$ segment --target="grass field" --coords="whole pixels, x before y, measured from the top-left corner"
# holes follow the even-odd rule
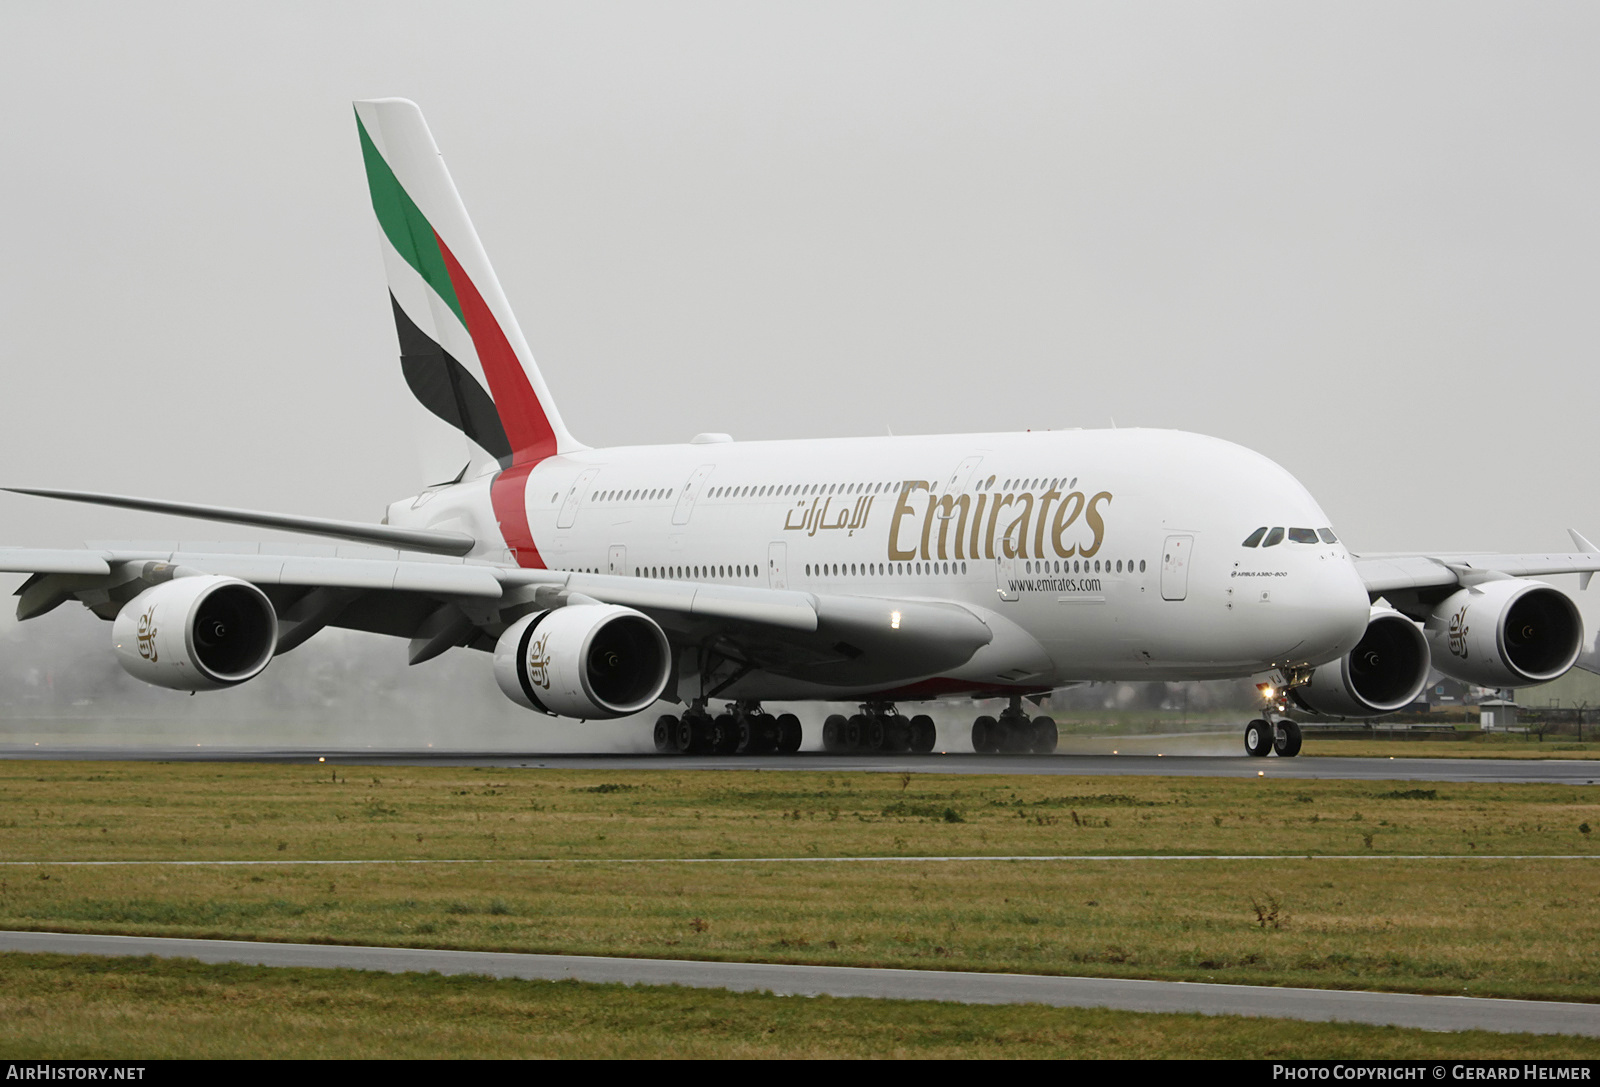
[[[0,860],[23,862],[0,867],[0,928],[1122,976],[1600,1001],[1599,801],[1583,787],[1220,779],[1005,777],[734,771],[704,773],[192,764],[11,763],[0,765]],[[43,1038],[96,1038],[87,1003],[72,1025],[34,1014],[17,1042],[36,1056]],[[986,1009],[950,1009],[967,1025],[914,1042],[915,1055],[941,1055],[944,1036],[974,1039],[1010,1020],[983,1020]],[[50,976],[11,958],[17,1000],[33,1000]],[[671,992],[662,1000],[707,1007],[726,996],[759,1021],[759,998]],[[837,861],[825,857],[1067,857],[1071,860]],[[855,1052],[889,1053],[870,1013]],[[734,1055],[764,1039],[736,1032],[705,1051]],[[83,991],[123,985],[124,968],[105,967]],[[1157,859],[1175,855],[1272,854],[1275,859]],[[165,986],[163,968],[146,966],[139,985]],[[325,866],[308,861],[359,860],[436,862]],[[1040,1011],[1074,1038],[1070,1014]],[[202,862],[72,866],[63,861]],[[1237,1052],[1266,1054],[1269,1032]]]
[[[1568,759],[1600,759],[1600,742],[1587,740],[1580,742],[1570,736],[1551,736],[1541,742],[1535,737],[1475,734],[1470,732],[1438,739],[1349,739],[1307,735],[1301,756],[1386,757],[1403,758]]]
[[[201,965],[192,961],[31,955],[0,957],[0,1060],[67,1054],[90,1059],[236,1058],[825,1058],[1279,1058],[1600,1058],[1600,1040],[1471,1032],[1447,1034],[1406,1029],[1217,1016],[1146,1014],[1022,1005],[978,1006],[906,1001],[782,997],[721,991],[337,971]]]

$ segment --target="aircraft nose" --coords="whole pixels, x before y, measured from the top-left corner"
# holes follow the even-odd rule
[[[1306,603],[1308,637],[1296,653],[1312,663],[1321,663],[1341,657],[1355,647],[1365,632],[1370,617],[1370,602],[1365,586],[1353,564],[1347,557],[1320,563],[1315,590]]]

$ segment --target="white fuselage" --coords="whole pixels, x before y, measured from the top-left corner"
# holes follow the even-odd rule
[[[980,615],[998,635],[965,666],[892,691],[822,691],[754,677],[737,692],[746,697],[853,697],[876,693],[904,698],[996,689],[1046,689],[1076,681],[1232,677],[1333,660],[1352,649],[1368,624],[1369,598],[1343,544],[1286,540],[1272,548],[1241,544],[1260,525],[1326,529],[1328,519],[1300,483],[1269,459],[1231,443],[1183,432],[1122,429],[982,435],[708,443],[590,450],[548,458],[530,471],[524,495],[529,529],[543,564],[551,569],[894,599],[958,602]],[[481,539],[499,539],[486,476],[391,506],[389,524],[464,528]],[[506,558],[507,553],[485,548],[479,558]]]

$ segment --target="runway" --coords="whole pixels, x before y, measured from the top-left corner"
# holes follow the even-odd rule
[[[817,752],[762,756],[663,756],[651,754],[544,754],[491,751],[296,749],[237,747],[0,747],[0,758],[84,761],[166,761],[326,763],[357,766],[447,766],[492,768],[709,771],[724,770],[1092,776],[1266,777],[1291,779],[1386,780],[1592,785],[1600,780],[1600,760],[1526,759],[1301,757],[1288,759],[1217,755],[1131,754],[979,755],[968,753],[916,755],[828,755]],[[1175,738],[1172,747],[1181,752],[1183,738]]]
[[[1440,1031],[1483,1030],[1498,1032],[1600,1036],[1600,1005],[1589,1004],[1173,982],[963,972],[473,952],[395,948],[18,932],[0,932],[0,951],[187,958],[209,963],[483,975],[492,977],[711,988],[782,995],[885,998],[983,1004],[1029,1003],[1060,1007],[1095,1007],[1139,1012],[1190,1013],[1366,1023]]]

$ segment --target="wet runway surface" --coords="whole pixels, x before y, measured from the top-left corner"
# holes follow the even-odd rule
[[[412,971],[514,978],[679,986],[770,992],[779,995],[917,999],[979,1004],[1030,1003],[1061,1007],[1098,1007],[1140,1012],[1179,1012],[1363,1023],[1448,1031],[1475,1029],[1499,1032],[1600,1036],[1600,1005],[1586,1004],[1177,982],[939,971],[550,955],[20,932],[0,932],[0,951],[189,958],[205,962],[287,967],[348,968],[396,973]]]
[[[633,770],[737,770],[1034,775],[1246,777],[1353,780],[1410,780],[1436,782],[1490,782],[1594,785],[1600,778],[1600,760],[1441,758],[1255,757],[1206,754],[1131,754],[979,755],[968,753],[917,755],[866,754],[830,755],[817,752],[760,756],[665,756],[650,754],[529,754],[495,751],[284,749],[234,747],[138,748],[47,747],[0,747],[0,758],[99,761],[169,761],[327,763],[342,765]],[[1178,737],[1169,745],[1179,751],[1194,740]]]

